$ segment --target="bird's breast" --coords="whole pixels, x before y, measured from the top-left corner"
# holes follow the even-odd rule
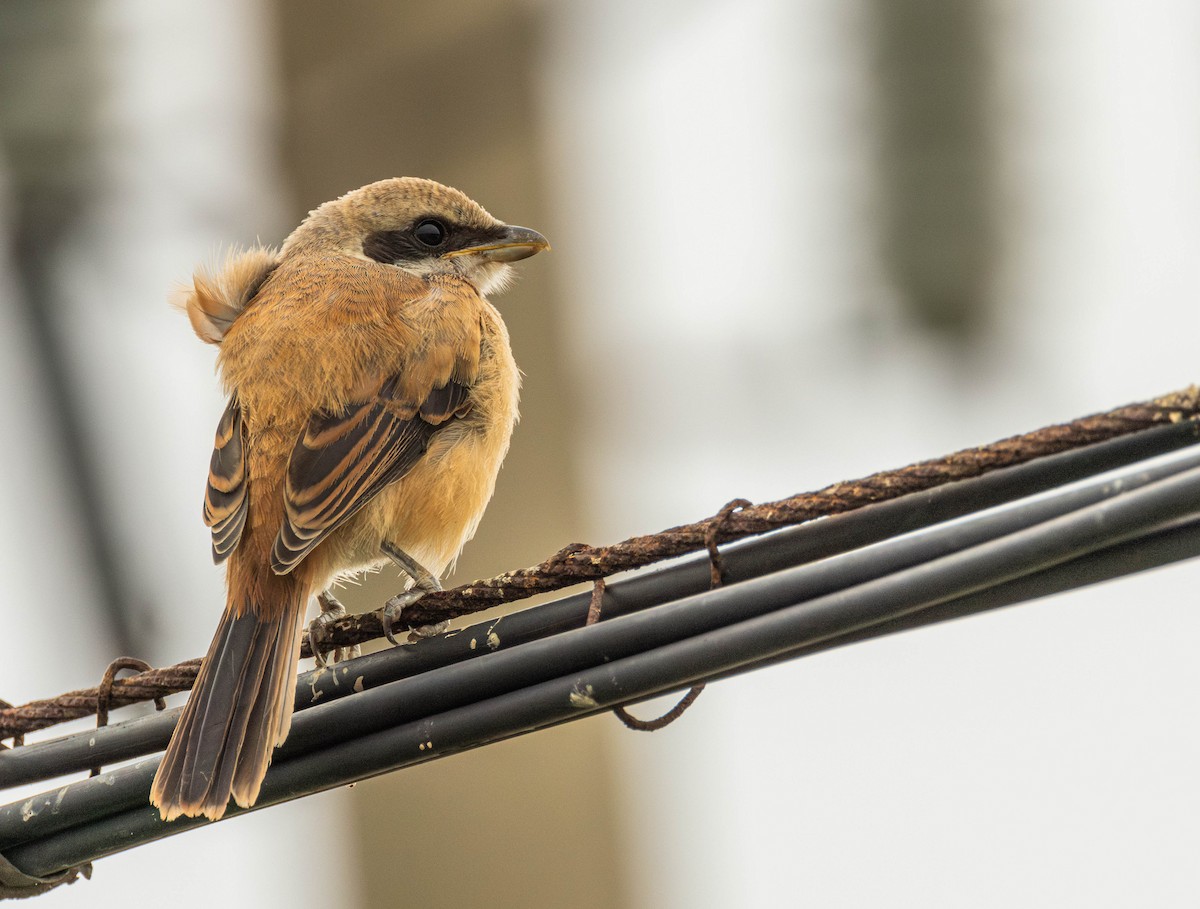
[[[435,574],[441,575],[473,536],[493,491],[518,416],[519,372],[513,359],[503,321],[490,305],[484,302],[483,338],[478,379],[470,388],[470,411],[435,432],[424,455],[405,476],[386,487],[355,516],[331,536],[310,556],[320,559],[319,573],[333,579],[385,563],[380,547],[384,539],[399,547]]]

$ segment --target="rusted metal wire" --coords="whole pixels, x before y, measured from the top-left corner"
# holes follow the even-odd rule
[[[651,720],[643,720],[634,716],[623,706],[613,707],[613,714],[628,728],[635,731],[655,732],[662,729],[679,719],[683,714],[696,700],[706,687],[706,683],[700,683],[691,687],[680,700],[669,710],[663,714]]]
[[[107,726],[112,699],[112,690],[116,680],[117,673],[123,671],[135,671],[140,674],[152,671],[152,667],[144,661],[133,657],[119,657],[111,662],[107,668],[98,689],[96,704],[96,727],[101,728]],[[160,711],[165,709],[165,699],[161,697],[153,698],[156,710]],[[102,766],[94,766],[90,772],[90,776],[98,776],[102,771]]]
[[[695,702],[706,687],[706,683],[701,682],[692,686],[670,710],[651,720],[643,720],[630,713],[625,705],[614,706],[613,713],[627,728],[636,731],[650,732],[659,731],[679,719]],[[709,558],[710,578],[710,589],[716,589],[724,584],[724,571],[718,541],[718,537],[731,514],[752,504],[747,499],[736,498],[725,505],[717,514],[706,530],[705,545]],[[594,583],[594,589],[588,613],[587,625],[599,621],[605,585],[604,578],[598,578]]]
[[[95,713],[102,694],[101,685],[90,688],[71,691],[53,698],[30,702],[22,706],[0,709],[0,736],[8,738]],[[201,662],[198,657],[173,666],[150,670],[129,678],[114,680],[108,699],[109,709],[147,701],[152,701],[192,687]]]
[[[1161,425],[1200,419],[1200,388],[1193,386],[1162,396],[911,465],[768,503],[743,506],[709,518],[606,546],[568,545],[541,564],[427,595],[404,611],[404,621],[411,627],[431,625],[539,594],[602,578],[722,543],[899,497]],[[0,707],[0,739],[10,738],[95,712],[100,688],[88,688],[15,707]],[[192,687],[201,660],[197,659],[113,681],[110,704],[115,707],[154,699]],[[369,613],[344,618],[326,628],[326,642],[334,646],[347,646],[383,636],[378,614]]]
[[[21,747],[24,743],[24,734],[19,734],[14,736],[13,737],[13,742],[11,747]],[[14,705],[4,699],[0,699],[0,710],[7,709],[13,709]],[[5,750],[11,746],[6,746],[0,743],[0,751]]]
[[[626,727],[636,731],[652,732],[660,730],[680,718],[685,711],[693,704],[705,688],[705,682],[700,682],[690,688],[683,698],[667,712],[651,720],[643,720],[632,715],[623,704],[612,707],[612,712]],[[597,578],[594,582],[585,625],[591,626],[600,620],[606,586],[604,578]],[[713,586],[720,586],[719,582]]]
[[[752,503],[746,499],[736,498],[729,502],[717,513],[706,531],[705,540],[705,547],[708,553],[710,568],[710,587],[714,589],[724,584],[724,571],[719,548],[720,537],[731,515],[736,511],[751,507]]]
[[[720,520],[718,543],[766,532],[946,484],[1165,423],[1196,419],[1200,414],[1200,388],[1193,386],[1164,396],[947,455],[769,503],[744,507],[725,518],[717,516],[603,547],[568,546],[544,562],[447,591],[430,593],[405,610],[404,620],[413,627],[451,619],[513,601],[644,566],[704,548],[710,526]],[[371,614],[344,619],[329,628],[335,643],[350,643],[378,636],[378,619]]]

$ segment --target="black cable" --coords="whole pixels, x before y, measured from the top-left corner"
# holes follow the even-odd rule
[[[724,547],[722,557],[726,580],[731,583],[860,548],[903,532],[910,532],[1150,457],[1196,443],[1197,425],[1189,423],[1167,425],[922,492]],[[0,787],[14,786],[124,761],[165,748],[179,713],[177,709],[0,753]],[[488,636],[497,625],[493,620],[444,637],[334,666],[332,670],[304,673],[297,680],[295,710],[337,699],[357,688],[369,688],[479,656],[496,641]],[[706,590],[710,582],[707,557],[689,557],[655,571],[645,572],[609,585],[604,598],[604,617],[611,618]],[[586,592],[504,617],[497,647],[507,648],[581,626],[591,597]],[[1056,496],[1057,506],[1024,512],[1013,526],[1011,515],[985,532],[995,535],[1041,519],[1037,515],[1063,512],[1106,494],[1103,483]],[[1133,471],[1144,481],[1177,472],[1200,459],[1200,453],[1143,465]],[[906,556],[910,559],[926,559],[948,550],[935,539],[929,548]],[[875,564],[876,573],[887,570],[882,563]],[[949,546],[968,545],[964,538]],[[850,583],[849,575],[837,583]]]
[[[1076,559],[1106,547],[1158,533],[1200,511],[1200,468],[1191,470],[997,539],[798,604],[812,566],[790,569],[510,650],[496,652],[450,671],[433,672],[315,707],[296,718],[299,748],[306,739],[323,744],[320,750],[297,754],[290,741],[267,776],[257,808],[575,718],[633,699],[682,687],[702,679],[744,670],[805,647],[810,647]],[[38,799],[0,809],[0,845],[10,861],[30,874],[44,874],[185,829],[192,824],[164,824],[144,801],[157,759],[150,759]],[[484,678],[499,695],[475,701]],[[432,703],[419,702],[413,695],[424,682]],[[586,656],[592,665],[579,671],[571,661]],[[541,670],[521,663],[541,664],[549,658],[555,663]],[[381,716],[394,725],[377,731]],[[538,672],[560,674],[534,682]],[[111,793],[107,803],[99,797],[101,788]],[[508,688],[516,680],[526,687]]]
[[[1076,559],[901,617],[884,621],[813,644],[806,645],[755,665],[755,670],[839,647],[957,619],[1088,586],[1200,556],[1200,521],[1190,520],[1154,533],[1089,553]],[[717,681],[724,677],[719,675],[709,681]]]

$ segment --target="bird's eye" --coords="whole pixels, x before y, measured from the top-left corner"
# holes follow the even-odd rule
[[[443,224],[436,220],[427,219],[417,224],[413,230],[413,234],[418,241],[428,247],[437,247],[445,240],[447,232]]]

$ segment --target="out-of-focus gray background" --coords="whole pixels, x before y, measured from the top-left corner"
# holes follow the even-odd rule
[[[526,379],[522,421],[490,511],[459,566],[458,580],[535,562],[569,541],[605,542],[707,515],[735,495],[763,501],[1171,390],[1200,377],[1200,6],[1185,0],[939,0],[415,3],[411,0],[6,0],[0,7],[0,449],[0,569],[6,578],[0,696],[16,703],[93,683],[119,652],[166,664],[204,652],[223,598],[198,513],[220,398],[208,349],[165,303],[169,290],[230,243],[279,242],[311,207],[364,183],[403,173],[458,185],[503,219],[542,229],[555,251],[522,265],[520,283],[500,299]],[[648,737],[599,717],[206,829],[100,862],[94,878],[39,900],[42,906],[446,907],[1189,906],[1200,888],[1198,566],[1182,566],[1072,596],[840,651],[713,686],[680,724]],[[378,605],[399,581],[386,575],[347,595],[360,610]]]

